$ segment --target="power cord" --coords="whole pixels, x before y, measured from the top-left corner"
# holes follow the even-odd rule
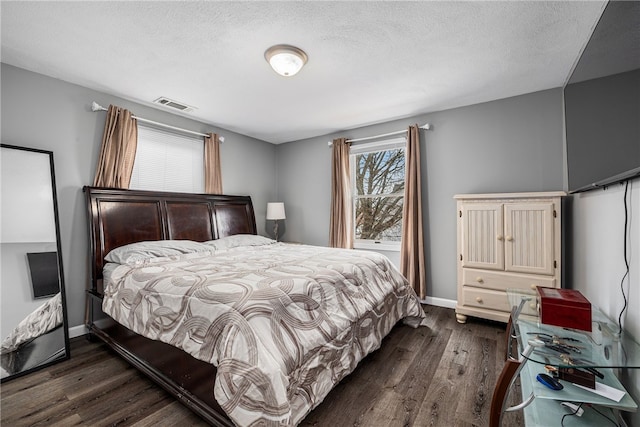
[[[582,401],[575,409],[572,413],[568,413],[562,416],[561,421],[561,427],[564,427],[564,421],[566,417],[571,416],[576,416],[581,409],[584,403]]]
[[[582,402],[577,405],[573,411],[562,416],[561,421],[561,427],[564,427],[564,422],[566,417],[575,416],[581,416],[582,414],[581,410],[583,405],[586,403]],[[616,421],[599,410],[595,406],[590,404],[585,404],[587,406],[606,419],[616,427],[621,427]]]
[[[591,408],[592,409],[603,417],[605,418],[617,427],[620,427],[620,425],[614,420],[600,411],[594,406],[593,405],[589,405]]]
[[[624,235],[623,246],[624,258],[626,269],[625,273],[621,280],[620,286],[622,295],[624,300],[624,304],[618,318],[619,334],[621,335],[623,330],[622,325],[622,318],[627,308],[628,304],[627,298],[624,287],[624,282],[628,275],[630,270],[628,258],[627,239],[628,241],[628,207],[627,196],[629,184],[629,180],[627,180],[625,185],[624,198]]]

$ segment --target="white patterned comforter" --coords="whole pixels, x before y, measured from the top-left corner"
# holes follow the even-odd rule
[[[52,330],[61,325],[63,321],[63,315],[61,295],[62,294],[58,293],[52,297],[23,319],[0,344],[0,353],[4,354],[17,350],[19,346]]]
[[[342,378],[352,371],[363,357],[379,347],[382,339],[400,319],[413,326],[418,326],[424,314],[415,293],[386,257],[373,252],[274,243],[257,246],[248,246],[214,251],[212,255],[200,253],[150,259],[140,264],[106,264],[104,272],[105,294],[103,310],[124,326],[144,336],[171,344],[218,367],[214,391],[217,400],[235,424],[243,426],[258,425],[296,425],[315,407]]]

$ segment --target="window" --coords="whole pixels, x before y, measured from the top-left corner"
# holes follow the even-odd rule
[[[151,127],[138,125],[138,141],[130,188],[144,190],[180,192],[199,193],[204,193],[204,143],[202,138],[179,134]]]
[[[355,238],[354,247],[359,248],[390,250],[399,250],[401,239],[405,176],[405,156],[406,138],[396,138],[368,144],[363,144],[351,147],[350,154],[352,177],[352,191],[354,202],[354,218]]]

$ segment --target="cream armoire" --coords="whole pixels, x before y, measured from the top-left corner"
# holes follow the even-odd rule
[[[562,241],[561,224],[561,198],[567,194],[563,192],[531,193],[469,194],[453,196],[457,201],[457,245],[458,253],[457,272],[458,278],[456,315],[457,321],[464,324],[469,316],[507,322],[512,308],[506,293],[506,289],[520,289],[535,290],[537,286],[561,288],[561,245]]]

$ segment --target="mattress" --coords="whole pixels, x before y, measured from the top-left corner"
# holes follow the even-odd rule
[[[103,310],[122,325],[145,337],[171,344],[218,368],[213,392],[217,401],[236,425],[296,425],[316,406],[342,378],[354,370],[360,360],[380,346],[381,341],[399,320],[417,328],[425,315],[412,288],[386,257],[374,252],[286,244],[264,239],[232,244],[216,240],[202,249],[134,258],[118,258],[122,263],[107,263],[103,272],[105,284]]]

